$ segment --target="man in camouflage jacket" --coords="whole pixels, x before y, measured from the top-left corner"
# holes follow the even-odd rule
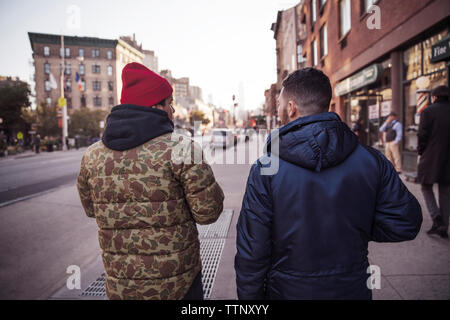
[[[172,89],[167,81],[136,62],[126,66],[122,74],[123,84],[121,105],[114,107],[107,119],[107,125],[102,140],[89,147],[83,156],[78,181],[79,195],[87,216],[96,218],[99,228],[99,241],[106,273],[106,292],[109,299],[168,299],[201,298],[191,292],[195,284],[199,287],[201,271],[200,248],[196,224],[210,224],[217,220],[223,208],[224,193],[216,181],[209,165],[203,161],[200,146],[187,138],[173,133]]]

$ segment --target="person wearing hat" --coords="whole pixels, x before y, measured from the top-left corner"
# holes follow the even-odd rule
[[[114,107],[108,116],[102,140],[89,147],[83,156],[78,177],[78,189],[82,205],[88,217],[96,218],[99,229],[99,239],[106,276],[106,292],[109,299],[160,299],[169,300],[188,299],[192,300],[203,299],[201,276],[200,246],[196,224],[211,224],[217,220],[223,209],[224,194],[217,182],[210,166],[202,159],[193,159],[194,155],[202,155],[201,147],[189,138],[174,133],[172,88],[168,81],[139,63],[130,63],[125,66],[122,73],[123,86],[120,105]]]
[[[450,209],[450,105],[449,99],[450,91],[447,86],[439,86],[431,92],[432,100],[432,104],[421,113],[418,134],[418,153],[420,156],[418,167],[418,180],[421,184],[422,191],[428,210],[433,221],[432,228],[426,232],[430,235],[436,234],[443,238],[448,238],[448,232]],[[433,188],[434,183],[438,184],[439,190],[439,208],[434,195]]]
[[[379,131],[382,133],[385,133],[385,153],[387,158],[395,167],[396,171],[400,174],[402,173],[402,162],[400,149],[400,145],[402,138],[403,132],[403,128],[401,123],[397,119],[397,115],[395,112],[391,112],[388,117],[385,123],[381,126]]]

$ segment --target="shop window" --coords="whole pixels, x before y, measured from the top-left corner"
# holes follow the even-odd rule
[[[446,36],[447,32],[448,31],[444,31],[440,33],[427,39],[423,42],[423,74],[427,74],[439,71],[440,70],[445,69],[445,61],[444,61],[437,63],[433,63],[431,62],[432,54],[432,46],[441,40]]]
[[[420,43],[411,47],[405,51],[403,56],[404,72],[404,80],[410,80],[421,76],[422,74],[421,65],[422,67],[422,54],[421,45]]]

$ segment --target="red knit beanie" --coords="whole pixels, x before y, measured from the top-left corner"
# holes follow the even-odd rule
[[[121,104],[130,104],[149,107],[153,106],[159,102],[171,96],[173,92],[173,88],[167,80],[147,68],[141,64],[133,62],[126,65],[122,72],[122,79],[123,85],[121,95]]]

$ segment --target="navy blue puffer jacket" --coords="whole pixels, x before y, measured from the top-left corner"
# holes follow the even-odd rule
[[[298,119],[279,129],[279,167],[277,173],[263,176],[261,172],[267,162],[260,159],[251,167],[237,228],[237,252],[235,260],[238,297],[243,299],[371,299],[372,295],[367,285],[368,273],[368,241],[397,242],[414,239],[420,230],[422,219],[421,206],[402,182],[391,163],[378,151],[358,144],[356,137],[335,113],[324,113]],[[277,155],[275,150],[271,151],[272,166]],[[270,148],[270,136],[268,142]]]

